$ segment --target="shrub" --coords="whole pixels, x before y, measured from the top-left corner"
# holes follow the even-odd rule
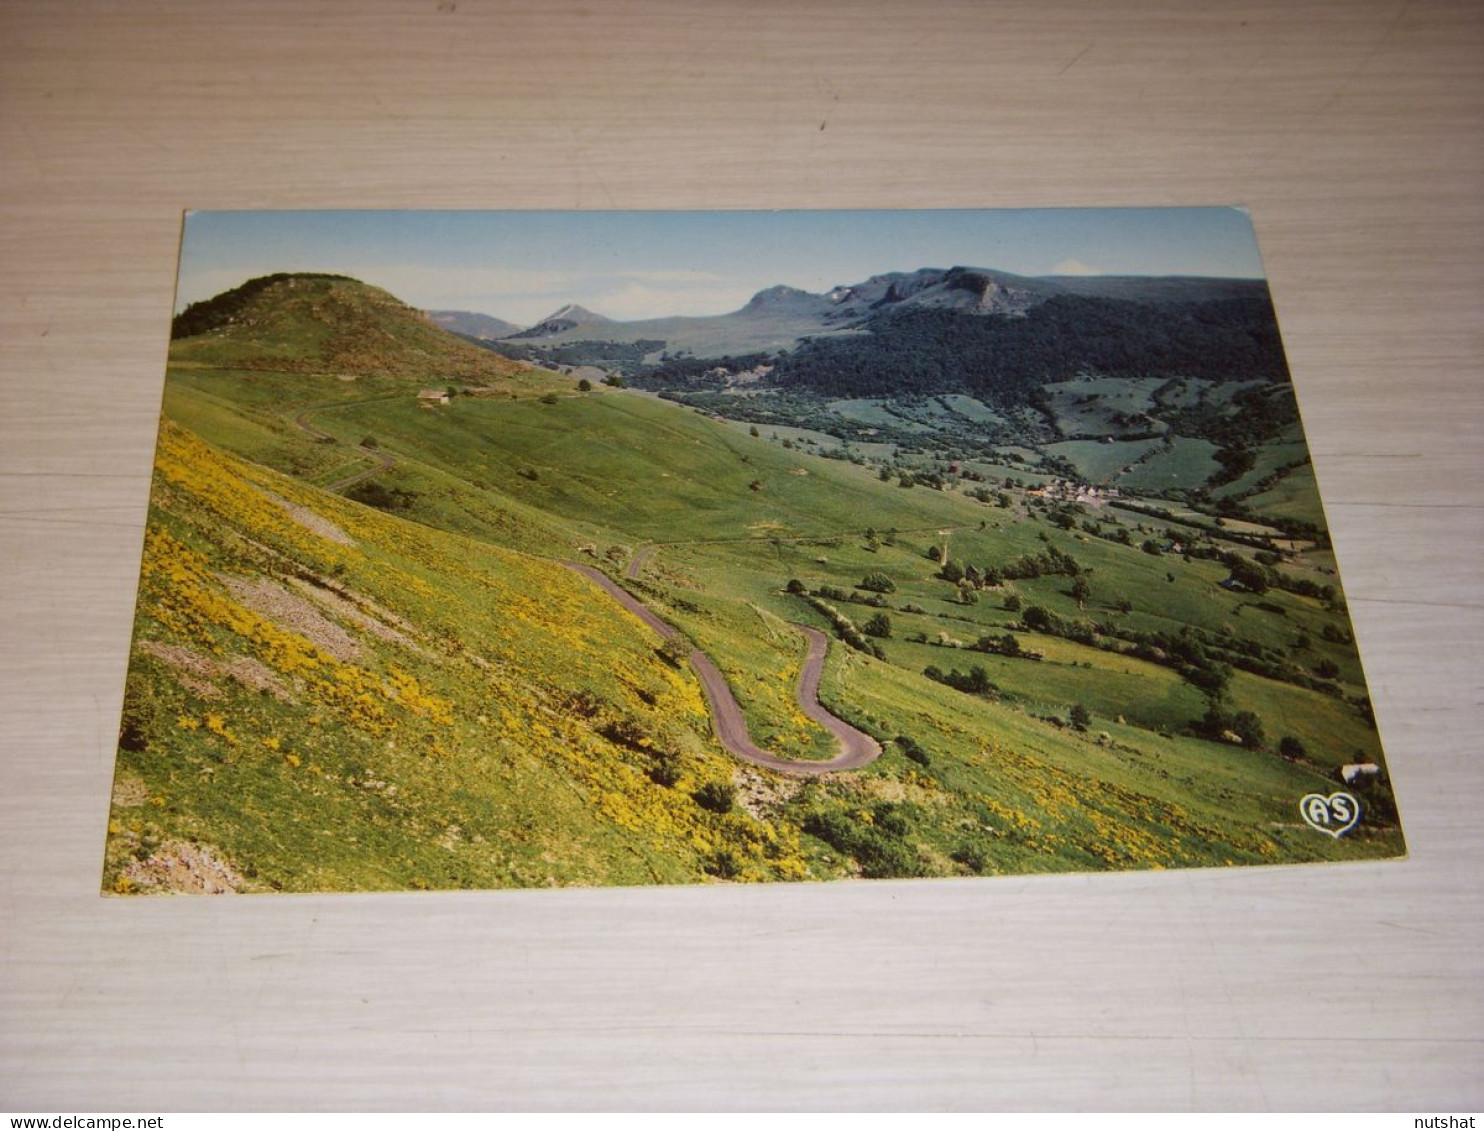
[[[806,815],[803,824],[803,830],[853,858],[859,863],[863,875],[869,878],[908,877],[922,874],[922,866],[915,851],[895,835],[864,824],[840,812],[816,812]]]
[[[132,673],[126,679],[119,744],[122,749],[133,752],[140,752],[146,750],[151,735],[158,731],[163,715],[163,708],[158,698],[152,694],[142,678]]]
[[[592,382],[586,378],[579,379],[578,388],[580,392],[590,392],[593,388]]]
[[[688,640],[679,635],[666,638],[657,651],[661,658],[676,668],[682,668],[688,661],[692,649]]]
[[[598,733],[615,744],[638,750],[648,750],[651,744],[649,733],[642,723],[631,717],[626,716],[606,723],[598,729]]]
[[[895,592],[896,587],[891,578],[881,571],[874,571],[867,574],[858,585],[859,588],[882,594]]]
[[[706,860],[704,868],[707,873],[722,879],[735,879],[740,875],[742,870],[741,865],[733,851],[725,847],[714,851]]]
[[[872,809],[873,827],[896,837],[905,836],[910,830],[910,824],[898,805],[890,802],[880,802]]]
[[[683,774],[680,756],[672,750],[658,750],[653,752],[653,759],[647,771],[649,778],[656,784],[666,787],[672,787],[677,784]]]
[[[890,618],[883,613],[878,613],[869,619],[863,627],[863,631],[870,636],[882,639],[890,639],[892,628]]]
[[[927,767],[931,764],[930,755],[912,737],[904,735],[898,735],[895,741],[902,751],[904,757],[920,766]]]
[[[790,594],[795,595],[805,595],[807,592],[807,588],[801,580],[795,578],[789,580],[786,587],[786,591]]]
[[[368,481],[356,485],[346,492],[347,497],[369,506],[388,511],[409,509],[417,499],[416,493],[401,488],[387,488],[373,481]]]
[[[1072,706],[1069,715],[1070,722],[1074,729],[1085,732],[1090,724],[1092,718],[1086,707],[1079,703]]]
[[[989,864],[988,858],[981,846],[974,844],[964,844],[954,849],[950,858],[975,874],[983,874]]]
[[[736,789],[730,782],[712,781],[704,784],[695,791],[692,796],[698,805],[711,811],[724,814],[732,810],[735,799]]]

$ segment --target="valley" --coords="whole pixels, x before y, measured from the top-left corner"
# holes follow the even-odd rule
[[[104,882],[109,891],[378,889],[935,876],[1337,860],[1396,855],[1402,844],[1361,669],[1286,379],[1217,373],[1124,377],[1074,372],[1029,387],[984,384],[885,394],[782,383],[786,364],[712,357],[706,366],[599,366],[612,383],[578,378],[566,362],[453,336],[376,289],[333,276],[282,276],[193,317],[171,352]],[[1355,764],[1382,768],[1358,784],[1369,820],[1341,842],[1296,824],[1296,801]],[[870,307],[861,289],[820,306],[793,292],[760,296],[748,345],[767,338],[765,308],[782,304],[793,325]],[[982,273],[994,317],[1026,319],[1037,289]],[[920,275],[921,309],[935,317],[978,283]],[[1083,303],[1166,290],[1125,280],[1091,296],[1064,285],[1051,297]],[[545,320],[547,336],[581,344],[602,323]],[[836,316],[828,341],[881,335]],[[657,340],[652,324],[613,342]]]

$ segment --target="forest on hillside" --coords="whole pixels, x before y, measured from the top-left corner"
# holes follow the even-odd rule
[[[1083,371],[1113,377],[1187,376],[1214,380],[1287,379],[1288,373],[1270,303],[1264,297],[1246,296],[1200,304],[1162,305],[1063,294],[1021,315],[970,316],[950,309],[910,308],[874,317],[864,334],[811,339],[778,359],[773,378],[777,383],[811,388],[827,395],[844,397],[965,392],[1005,406],[1027,403],[1037,387]]]

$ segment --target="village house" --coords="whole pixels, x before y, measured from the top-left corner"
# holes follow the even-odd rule
[[[423,389],[418,394],[418,400],[420,404],[428,405],[433,404],[448,404],[450,399],[447,390]]]
[[[1354,785],[1365,780],[1379,777],[1381,771],[1378,764],[1367,762],[1363,763],[1353,763],[1342,765],[1338,771],[1338,778],[1347,785]]]

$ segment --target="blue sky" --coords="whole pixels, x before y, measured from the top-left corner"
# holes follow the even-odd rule
[[[324,271],[355,276],[421,308],[474,310],[528,325],[568,301],[620,320],[735,311],[764,286],[783,284],[817,292],[884,272],[967,265],[1030,275],[1063,274],[1206,275],[1260,278],[1262,270],[1249,220],[1241,210],[1225,208],[958,211],[684,212],[193,212],[186,215],[176,309],[261,275],[281,271]]]

